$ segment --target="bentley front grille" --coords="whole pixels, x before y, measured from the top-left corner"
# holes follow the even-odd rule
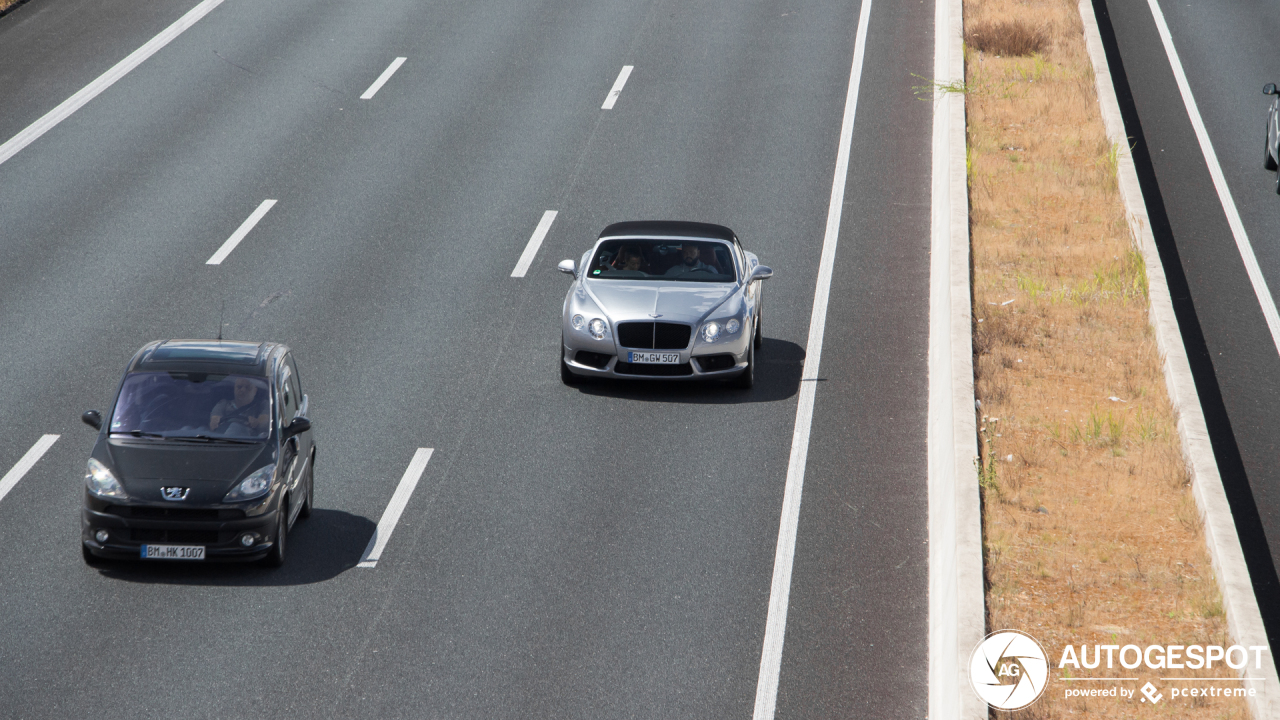
[[[692,329],[689,325],[663,322],[626,322],[618,324],[617,329],[620,344],[625,347],[637,349],[676,350],[688,347]]]

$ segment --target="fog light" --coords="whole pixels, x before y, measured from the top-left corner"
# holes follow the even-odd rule
[[[103,529],[100,529],[96,531],[94,538],[100,543],[104,543],[108,540],[109,534],[107,530]]]
[[[248,533],[241,536],[240,540],[240,544],[244,547],[248,547],[253,545],[256,540],[256,536],[252,533]]]

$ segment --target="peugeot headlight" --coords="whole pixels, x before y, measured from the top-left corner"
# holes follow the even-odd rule
[[[725,332],[729,334],[734,334],[740,329],[741,325],[739,321],[735,318],[728,321],[725,326]]]
[[[224,496],[223,502],[238,502],[253,499],[266,494],[270,487],[276,468],[276,464],[269,464],[255,471],[238,484]]]
[[[95,495],[102,497],[125,499],[128,497],[123,488],[108,468],[98,460],[91,458],[88,462],[85,479],[88,490]]]
[[[721,325],[715,321],[704,324],[702,331],[702,335],[707,342],[713,342],[720,336],[721,330]]]
[[[571,324],[574,329],[581,331],[586,326],[586,321],[583,315],[579,314],[575,314],[571,319]]]
[[[591,320],[588,326],[589,333],[595,339],[600,340],[604,338],[608,330],[608,326],[606,322],[600,318],[596,318]]]

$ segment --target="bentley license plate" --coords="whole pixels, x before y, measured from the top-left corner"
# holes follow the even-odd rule
[[[628,352],[628,363],[651,364],[680,364],[680,357],[679,353],[643,352]]]
[[[141,545],[141,559],[205,560],[205,546],[152,545]]]

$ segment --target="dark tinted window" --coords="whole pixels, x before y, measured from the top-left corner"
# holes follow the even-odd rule
[[[663,239],[621,239],[602,242],[596,249],[586,273],[589,279],[656,280],[690,282],[735,282],[737,277],[735,264],[728,245],[722,242]]]
[[[139,372],[129,374],[122,385],[113,413],[109,430],[114,434],[159,435],[165,437],[190,437],[199,436],[256,439],[265,439],[270,431],[270,392],[265,378],[243,375],[177,372]]]

